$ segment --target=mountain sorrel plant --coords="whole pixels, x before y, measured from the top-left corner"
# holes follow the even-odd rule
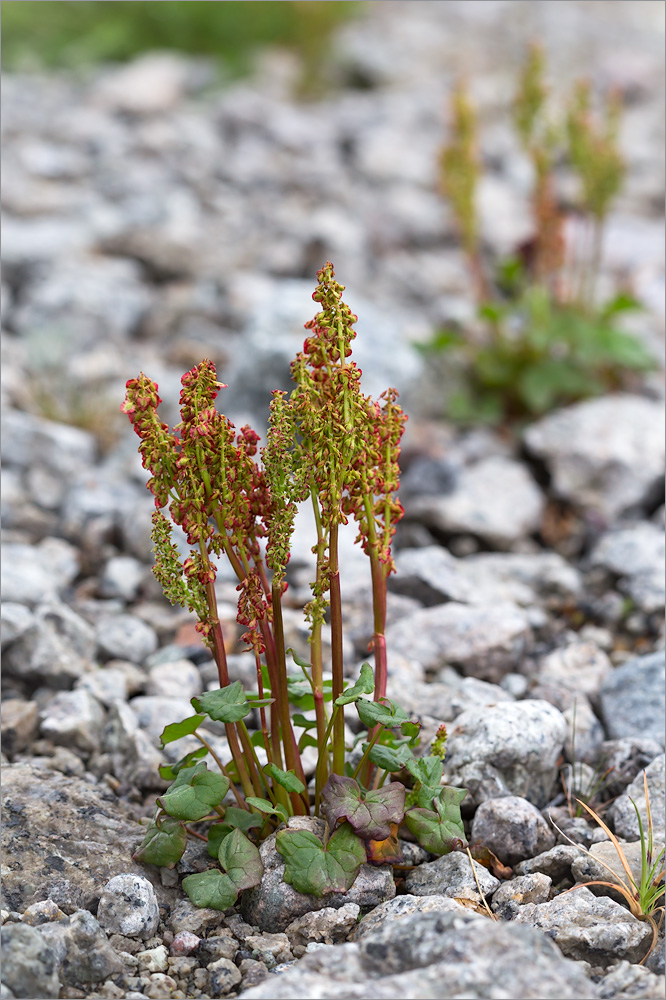
[[[617,319],[628,310],[640,308],[631,295],[619,294],[603,305],[596,301],[604,226],[612,203],[621,188],[626,168],[617,143],[619,103],[612,95],[599,114],[594,115],[589,84],[578,83],[566,109],[565,122],[555,127],[549,117],[543,52],[533,45],[521,72],[512,114],[519,142],[532,167],[531,211],[534,235],[492,271],[483,259],[475,194],[481,170],[476,112],[461,82],[452,96],[450,137],[440,157],[440,185],[451,206],[469,267],[471,285],[477,301],[479,324],[473,331],[442,330],[421,347],[433,358],[445,352],[447,363],[445,379],[453,384],[444,404],[448,415],[462,422],[520,421],[558,406],[627,386],[632,373],[655,368],[655,361],[637,338],[618,328]],[[578,240],[568,247],[564,239],[564,214],[558,202],[555,165],[565,160],[580,185],[576,209]]]
[[[323,841],[307,830],[279,830],[276,847],[285,859],[285,879],[301,892],[317,895],[348,890],[363,862],[398,862],[397,833],[402,823],[429,851],[442,855],[464,844],[460,804],[466,792],[442,786],[445,728],[437,736],[430,755],[416,757],[420,724],[386,697],[387,657],[385,637],[387,580],[394,568],[390,543],[403,510],[397,498],[400,442],[406,419],[391,388],[376,401],[360,392],[360,370],[350,358],[356,318],[344,302],[330,262],[320,270],[313,298],[322,309],[306,327],[308,335],[292,366],[293,392],[274,391],[266,446],[258,451],[259,436],[247,425],[238,431],[214,406],[221,384],[208,359],[182,377],[181,421],[172,431],[158,419],[158,386],[143,374],[128,382],[124,408],[141,440],[140,449],[155,502],[153,537],[157,559],[154,571],[168,599],[197,613],[199,631],[217,663],[220,687],[192,700],[195,714],[163,729],[162,744],[193,736],[201,745],[159,771],[172,785],[158,798],[156,814],[135,857],[144,862],[173,867],[184,851],[188,836],[201,837],[222,868],[186,877],[183,884],[194,904],[226,909],[241,891],[259,883],[263,870],[256,844],[293,814],[324,817],[328,832]],[[372,589],[374,670],[365,662],[355,683],[345,689],[338,533],[351,516],[358,526],[357,541],[368,556]],[[310,661],[285,648],[282,607],[295,513],[303,500],[312,503],[316,528],[316,575],[305,611],[309,627]],[[230,682],[215,590],[218,559],[227,558],[238,579],[238,621],[247,628],[243,637],[255,657],[257,690],[247,694],[238,681]],[[355,768],[345,759],[344,708],[353,704],[368,733]],[[224,724],[230,760],[221,759],[204,728],[208,720]],[[332,678],[325,680],[321,638],[330,616]],[[300,753],[309,745],[318,750],[314,779],[308,785]],[[190,553],[182,560],[165,510],[186,535]],[[255,710],[260,721],[254,733],[247,727]],[[386,781],[394,773],[413,786],[408,790],[402,780]],[[289,656],[301,673],[289,673]],[[209,770],[204,757],[210,757],[218,771]]]

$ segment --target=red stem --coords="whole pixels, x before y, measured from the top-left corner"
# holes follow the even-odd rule
[[[342,695],[344,687],[342,631],[342,614],[339,567],[338,562],[338,524],[331,524],[329,540],[330,592],[331,626],[332,688],[332,702]],[[336,714],[333,729],[333,773],[344,775],[344,708]]]

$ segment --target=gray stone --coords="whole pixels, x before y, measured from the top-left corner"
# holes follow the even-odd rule
[[[552,882],[551,878],[543,873],[536,872],[529,875],[518,876],[502,883],[492,896],[491,909],[503,920],[512,920],[518,908],[528,903],[541,903],[547,901],[550,897]]]
[[[2,927],[1,935],[3,951],[3,958],[1,974],[2,984],[12,992],[8,995],[19,998],[58,998],[61,986],[58,976],[58,964],[53,948],[45,941],[38,929],[20,924],[8,924]]]
[[[285,962],[291,962],[294,957],[291,950],[291,942],[287,934],[282,932],[274,933],[266,932],[262,934],[248,935],[243,942],[244,949],[250,950],[254,959],[263,962],[270,970]]]
[[[350,940],[357,941],[381,927],[386,922],[395,923],[415,913],[440,912],[452,911],[460,912],[460,903],[448,896],[437,894],[429,894],[424,896],[411,894],[402,894],[379,905],[361,919],[356,928],[350,936]]]
[[[108,598],[121,598],[128,602],[135,600],[142,584],[146,578],[146,567],[133,556],[115,556],[106,563],[100,579],[100,596]]]
[[[391,651],[416,660],[427,670],[434,671],[448,664],[459,667],[463,673],[493,682],[499,681],[504,674],[516,667],[530,642],[531,630],[525,612],[513,605],[496,605],[470,606],[452,602],[424,609],[389,626],[386,631],[387,646]]]
[[[55,921],[66,920],[67,916],[58,906],[56,902],[52,899],[48,899],[42,901],[36,902],[27,907],[22,914],[23,922],[32,926],[36,926]]]
[[[138,696],[130,700],[129,705],[137,720],[140,728],[145,731],[151,740],[158,746],[161,733],[166,725],[188,717],[193,714],[193,709],[187,697],[169,697],[152,695],[154,696]],[[179,751],[184,744],[179,741],[178,746]]]
[[[611,521],[619,515],[644,503],[663,477],[664,455],[664,431],[661,402],[641,397],[619,394],[579,403],[553,413],[527,428],[524,437],[528,450],[545,461],[551,473],[554,492],[559,496],[585,508],[595,511]]]
[[[649,522],[640,522],[634,526],[615,530],[604,535],[593,549],[590,559],[592,566],[602,566],[620,578],[620,589],[630,597],[639,609],[649,614],[663,610],[666,596],[664,581],[664,563],[666,548],[663,528]]]
[[[601,773],[610,772],[604,782],[604,789],[612,796],[619,796],[639,773],[662,753],[663,747],[661,741],[648,737],[626,737],[606,741],[600,746],[596,763]]]
[[[105,712],[99,702],[87,691],[80,689],[72,691],[58,693],[42,714],[40,728],[41,734],[60,746],[71,747],[89,753],[99,749],[100,734],[105,720]]]
[[[3,413],[4,440],[3,449],[3,464],[26,470],[36,466],[46,469],[64,480],[92,466],[95,462],[97,447],[92,433],[70,425],[56,422],[18,410],[10,409]]]
[[[304,914],[293,921],[286,927],[285,933],[291,944],[292,948],[299,946],[303,947],[312,942],[320,942],[324,944],[340,943],[348,938],[351,931],[357,926],[361,908],[355,903],[348,903],[339,908],[326,907],[316,912]]]
[[[482,902],[479,887],[484,897],[489,897],[498,887],[500,883],[488,870],[474,861],[470,864],[468,856],[461,852],[453,852],[428,863],[422,864],[408,874],[405,884],[408,893],[419,896],[433,894],[452,898],[469,899],[475,902]]]
[[[664,773],[664,753],[653,760],[643,772],[639,773],[627,788],[625,793],[616,799],[610,807],[609,814],[617,836],[626,840],[637,840],[640,835],[638,820],[631,799],[635,802],[640,814],[644,830],[647,834],[647,813],[643,773],[647,776],[648,789],[655,839],[663,843],[666,838],[664,814],[665,810]]]
[[[141,970],[148,973],[166,972],[168,967],[168,953],[167,949],[163,944],[155,947],[137,952],[136,956]]]
[[[33,683],[41,683],[56,689],[67,689],[77,680],[91,670],[95,647],[93,630],[86,621],[64,604],[41,604],[35,610],[33,623],[9,648],[4,659],[4,668],[7,674]]]
[[[275,834],[271,834],[262,844],[260,849],[264,870],[261,883],[257,887],[244,891],[240,901],[240,911],[245,920],[263,930],[274,932],[284,931],[291,922],[307,913],[329,907],[338,908],[348,903],[355,903],[362,907],[374,906],[395,896],[395,886],[391,869],[387,866],[377,867],[362,865],[350,890],[345,893],[328,893],[319,898],[297,892],[293,887],[284,882],[285,863],[275,846]],[[307,817],[292,817],[287,824],[289,829],[308,829],[321,837],[324,831],[323,821]]]
[[[107,882],[100,898],[98,910],[98,920],[108,933],[118,933],[128,937],[146,939],[151,938],[157,929],[159,921],[159,906],[153,885],[144,877],[128,873],[123,873],[115,876]],[[162,969],[150,971],[165,971]]]
[[[525,799],[513,795],[484,801],[480,804],[475,813],[471,833],[472,840],[488,848],[505,864],[512,866],[518,862],[535,856],[555,846],[555,835],[537,808]]]
[[[44,563],[35,547],[22,544],[3,544],[2,549],[1,588],[3,601],[33,606],[45,600],[55,600],[57,596],[57,581],[53,574]]]
[[[417,516],[429,526],[446,533],[475,535],[499,548],[510,548],[515,542],[539,529],[544,507],[543,495],[524,465],[512,459],[500,457],[490,457],[460,470],[453,491],[444,496],[415,498],[410,505],[411,516]]]
[[[490,603],[494,600],[511,602],[526,607],[541,603],[548,607],[556,608],[580,594],[582,584],[579,572],[556,552],[517,553],[496,552],[471,555],[461,561],[461,569],[474,586],[476,592],[485,595],[485,602]]]
[[[162,664],[150,670],[145,690],[146,696],[177,698],[185,698],[190,699],[201,694],[203,690],[203,683],[201,675],[197,667],[188,660],[183,660]]]
[[[557,885],[564,879],[570,878],[572,865],[581,854],[580,848],[573,845],[565,844],[556,846],[533,858],[521,862],[516,865],[515,870],[518,875],[530,875],[534,873],[541,873],[550,877],[553,883]]]
[[[665,668],[664,652],[661,651],[632,659],[615,668],[614,672],[602,685],[600,700],[602,718],[609,738],[614,739],[625,737],[650,737],[663,741],[663,722],[665,706],[664,684]]]
[[[177,934],[185,931],[195,934],[200,937],[206,936],[206,940],[211,940],[207,936],[209,932],[219,927],[224,921],[224,915],[221,911],[208,908],[195,907],[188,899],[179,899],[172,909],[168,922],[170,928]]]
[[[84,690],[94,697],[103,705],[108,708],[118,701],[127,701],[129,690],[128,675],[126,671],[118,668],[109,667],[107,663],[104,667],[94,670],[77,681],[75,685],[75,690]]]
[[[514,917],[515,922],[526,923],[539,928],[555,942],[565,956],[596,965],[606,966],[620,959],[637,962],[643,958],[652,936],[649,926],[632,915],[626,908],[606,897],[596,897],[586,887],[582,886],[572,892],[560,895],[549,902],[538,904],[531,903],[519,908]]]
[[[575,692],[579,692],[591,698],[597,696],[604,681],[610,677],[613,671],[611,662],[607,655],[592,642],[575,641],[562,648],[554,650],[540,661],[538,677],[541,682],[559,684]]]
[[[557,772],[557,764],[566,733],[566,723],[561,713],[546,701],[530,700],[521,702],[508,702],[463,712],[450,728],[444,767],[446,783],[469,789],[467,803],[478,804],[483,801],[505,795],[517,795],[527,799],[541,809],[548,802]]]
[[[241,973],[237,966],[231,961],[225,958],[221,958],[207,966],[210,977],[210,989],[214,996],[222,996],[228,993],[241,982]]]
[[[572,863],[572,875],[577,883],[585,883],[592,880],[619,882],[627,886],[632,887],[617,850],[613,843],[609,840],[589,846],[589,853],[583,853]],[[624,857],[628,864],[633,878],[637,885],[641,885],[641,875],[642,857],[640,840],[630,843],[622,843],[621,847]],[[594,895],[606,894],[622,903],[622,896],[618,893],[609,892],[607,887],[589,886]],[[653,858],[656,858],[663,847],[662,843],[654,842]]]
[[[131,614],[120,614],[103,618],[97,624],[96,632],[97,644],[103,657],[124,659],[139,664],[143,663],[148,656],[155,651],[158,645],[157,637],[154,630],[142,620]]]
[[[61,922],[44,924],[40,929],[42,935],[51,946],[59,959],[59,975],[63,983],[74,986],[87,983],[96,983],[109,977],[124,971],[124,963],[111,946],[97,920],[90,912],[82,908]]]
[[[587,698],[583,695],[577,695],[572,706],[562,709],[562,713],[567,723],[567,735],[565,739],[564,749],[566,758],[570,761],[583,762],[595,762],[604,739],[605,734],[602,725],[595,714]]]
[[[163,756],[158,750],[152,737],[139,727],[137,716],[129,706],[117,701],[109,710],[107,721],[101,734],[101,747],[103,751],[110,754],[112,771],[118,778],[129,786],[134,785],[143,791],[152,790],[163,791],[169,783],[160,777],[158,768],[163,761]]]
[[[0,721],[3,752],[14,754],[28,747],[38,733],[38,708],[36,702],[29,702],[18,699],[9,699],[2,702],[1,721]]]
[[[514,923],[492,922],[453,903],[455,910],[430,913],[415,913],[395,921],[388,920],[360,941],[326,948],[305,956],[291,969],[243,993],[244,1000],[295,1000],[304,996],[316,1000],[401,1000],[405,997],[418,997],[424,1000],[452,1000],[461,996],[479,1000],[492,996],[501,982],[504,995],[520,1000],[590,1000],[596,990],[578,966],[566,960],[544,935]]]
[[[664,975],[656,975],[644,966],[633,964],[625,960],[611,967],[598,986],[600,1000],[663,1000],[664,994]]]
[[[0,606],[0,618],[1,632],[0,637],[1,647],[3,652],[26,632],[34,622],[33,615],[29,608],[23,604],[3,600]]]
[[[2,788],[4,821],[2,829],[4,898],[9,909],[21,909],[36,901],[51,898],[66,912],[70,912],[69,899],[81,899],[76,905],[94,908],[106,881],[116,874],[132,872],[145,878],[147,870],[132,861],[132,856],[143,836],[143,830],[132,817],[127,804],[104,785],[96,785],[77,777],[66,777],[57,771],[45,772],[43,768],[25,762],[4,766]],[[161,887],[156,877],[156,889],[162,901],[172,901],[174,892]]]

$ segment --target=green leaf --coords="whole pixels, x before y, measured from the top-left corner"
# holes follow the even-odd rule
[[[443,764],[441,758],[434,756],[426,756],[428,757],[414,758],[406,763],[407,771],[418,781],[425,785],[439,787],[443,774]]]
[[[364,694],[371,694],[374,690],[375,685],[374,676],[372,669],[368,663],[363,663],[361,667],[359,678],[353,686],[345,690],[343,694],[336,699],[335,704],[338,706],[344,706],[356,701]]]
[[[393,702],[389,702],[388,706],[382,703],[361,699],[356,701],[356,708],[361,720],[368,728],[372,728],[377,724],[389,727],[398,727],[404,722],[410,721],[408,713]]]
[[[297,713],[292,716],[292,725],[308,730],[316,727],[316,720],[307,718],[299,713]]]
[[[311,671],[312,668],[310,663],[308,661],[296,654],[292,648],[286,648],[286,655],[290,655],[295,663],[302,668]]]
[[[413,757],[411,750],[406,744],[396,749],[376,744],[369,752],[369,759],[378,766],[390,772],[396,772],[402,770]]]
[[[304,733],[301,737],[298,743],[298,749],[300,754],[307,747],[312,747],[319,748],[319,743],[318,739],[313,736],[309,735],[308,733]]]
[[[224,874],[217,869],[209,869],[208,871],[187,876],[182,883],[183,888],[194,905],[198,907],[210,908],[223,911],[234,905],[238,896],[238,890],[228,875]]]
[[[250,741],[254,746],[258,746],[264,749],[266,749],[264,733],[260,730],[259,730],[252,733],[250,737]]]
[[[282,804],[278,803],[274,806],[266,799],[254,796],[246,797],[246,802],[251,806],[259,810],[263,813],[269,815],[277,815],[286,822],[289,817],[288,811]]]
[[[284,830],[277,834],[276,845],[278,852],[286,859],[284,879],[299,892],[313,895],[319,898],[330,892],[344,893],[351,887],[360,867],[367,860],[363,842],[353,831],[349,823],[344,823],[330,838],[325,849],[320,839],[308,830]]]
[[[248,702],[240,681],[236,681],[223,688],[203,694],[198,698],[192,698],[191,702],[196,711],[208,715],[211,719],[224,723],[231,723],[239,721],[247,716],[253,708]]]
[[[238,891],[250,888],[258,884],[261,880],[263,872],[263,866],[258,848],[247,837],[242,831],[236,828],[221,842],[218,855],[219,861]]]
[[[164,780],[173,781],[181,770],[186,767],[191,765],[192,762],[199,760],[208,754],[208,747],[202,746],[196,750],[192,751],[173,764],[165,764],[159,765],[159,771],[160,775]]]
[[[404,815],[405,787],[401,782],[392,782],[379,789],[366,791],[352,778],[331,774],[322,792],[322,802],[323,810],[330,828],[334,830],[341,821],[348,821],[356,833],[365,840],[384,840],[391,835],[391,823],[401,824]]]
[[[193,821],[201,819],[208,814],[213,807],[221,803],[229,788],[229,781],[226,777],[207,771],[205,762],[201,762],[193,767],[183,768],[179,773],[167,792],[157,800],[166,812],[177,819]]]
[[[262,825],[262,819],[256,813],[252,813],[244,809],[228,806],[225,810],[224,820],[211,825],[208,831],[208,853],[217,860],[220,843],[223,839],[236,828],[246,832]]]
[[[289,792],[300,794],[305,790],[305,786],[301,780],[295,775],[293,771],[283,771],[272,762],[265,765],[263,769],[264,773],[270,775],[275,781]]]
[[[190,735],[198,728],[205,719],[205,715],[194,715],[178,723],[174,723],[166,726],[161,735],[161,739],[162,747],[185,736]]]
[[[172,869],[185,851],[187,839],[187,834],[183,823],[162,814],[151,823],[143,840],[133,857],[136,861],[147,864],[151,864]]]
[[[434,810],[416,806],[406,811],[404,822],[408,829],[425,849],[436,855],[444,855],[465,844],[464,826],[460,813],[460,804],[467,793],[465,789],[447,786],[442,788],[439,796],[433,800]]]

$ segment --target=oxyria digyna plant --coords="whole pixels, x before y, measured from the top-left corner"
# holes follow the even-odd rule
[[[211,362],[205,360],[182,377],[181,422],[171,430],[158,417],[158,386],[143,374],[128,382],[124,409],[141,440],[140,449],[155,502],[153,535],[156,557],[155,573],[170,601],[196,612],[199,630],[217,664],[219,688],[192,699],[194,714],[163,729],[162,745],[193,736],[200,745],[160,771],[171,786],[158,798],[156,814],[136,857],[147,863],[173,867],[184,851],[188,836],[203,837],[219,866],[184,878],[183,886],[194,903],[224,909],[234,903],[240,891],[258,884],[263,873],[257,843],[278,827],[277,848],[286,861],[285,879],[299,891],[315,895],[348,890],[362,863],[399,863],[398,832],[402,826],[433,854],[444,854],[464,844],[460,807],[465,790],[443,786],[444,726],[427,754],[419,746],[419,724],[387,697],[386,604],[388,578],[394,568],[390,544],[403,511],[398,499],[400,443],[406,419],[393,388],[376,400],[361,393],[361,371],[350,358],[356,318],[342,299],[343,286],[336,282],[331,263],[321,268],[313,298],[321,310],[309,324],[303,348],[291,365],[294,390],[273,392],[266,446],[248,425],[237,431],[214,404],[222,385]],[[373,601],[373,667],[364,662],[353,685],[344,680],[342,599],[338,555],[338,529],[352,517],[357,524],[357,540],[368,557]],[[309,661],[285,648],[282,603],[297,505],[308,501],[314,510],[316,571],[305,613],[309,629]],[[214,587],[218,565],[226,557],[238,580],[238,619],[256,662],[256,690],[247,693],[239,681],[230,682]],[[316,815],[327,821],[324,840],[305,830],[283,828],[292,815]],[[359,748],[345,746],[345,711],[353,705],[363,726]],[[206,727],[209,720],[224,724],[228,753],[225,760]],[[185,531],[190,553],[184,558],[172,538],[172,521]],[[305,747],[316,747],[316,767],[306,774],[301,755]],[[324,669],[323,630],[330,629],[330,673]]]

